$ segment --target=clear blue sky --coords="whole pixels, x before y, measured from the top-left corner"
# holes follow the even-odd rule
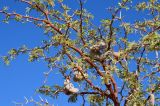
[[[0,63],[0,106],[14,106],[13,101],[15,101],[19,102],[24,100],[24,96],[29,97],[33,96],[32,97],[37,99],[37,95],[33,94],[35,93],[35,89],[41,86],[44,79],[43,72],[47,71],[47,65],[42,61],[31,63],[28,62],[27,59],[28,56],[24,55],[20,56],[17,56],[19,57],[15,60],[11,62],[10,66],[6,66],[2,63]],[[29,23],[22,24],[14,21],[10,21],[9,24],[2,23],[2,21],[0,21],[0,56],[5,55],[6,55],[8,51],[12,48],[18,48],[24,44],[30,47],[33,47],[41,44],[42,39],[46,38],[43,33],[43,30],[35,27],[33,24]],[[99,24],[101,19],[105,18],[105,17],[109,16],[106,10],[106,9],[109,5],[112,6],[117,5],[114,3],[118,0],[88,0],[88,1],[85,5],[85,6],[89,11],[95,15],[95,19],[94,22],[95,24]],[[1,0],[0,3],[0,8],[1,10],[3,6],[7,6],[12,10],[16,10],[16,11],[21,13],[25,7],[26,6],[21,3],[17,3],[13,0]],[[54,101],[55,106],[65,106],[77,106],[77,104],[67,104],[67,100],[66,97],[62,97],[60,100]],[[123,13],[127,16],[126,21],[127,20],[131,19],[132,21],[137,18],[140,18],[141,16],[139,13],[138,15],[132,14],[128,15],[125,13]],[[59,81],[61,80],[56,78],[55,78],[50,80],[54,82]],[[73,5],[69,4],[73,7],[76,8],[77,4]],[[0,15],[0,20],[2,20],[2,15]],[[52,101],[51,97],[48,99]],[[72,0],[75,1],[77,0]]]

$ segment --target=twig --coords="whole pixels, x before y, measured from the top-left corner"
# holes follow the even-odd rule
[[[83,37],[83,30],[82,32],[83,29],[83,25],[82,27],[83,21],[82,13],[83,11],[83,5],[81,0],[79,0],[80,4],[80,37],[82,41],[83,45],[85,45],[85,41]]]

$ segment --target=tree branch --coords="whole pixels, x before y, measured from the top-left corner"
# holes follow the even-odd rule
[[[18,16],[20,16],[25,19],[30,19],[36,21],[44,22],[45,23],[52,28],[57,32],[60,34],[64,34],[59,30],[61,29],[59,29],[53,25],[50,21],[43,19],[33,17],[29,16],[25,16],[14,12],[12,13],[8,13],[4,11],[0,11],[0,13],[2,13],[8,16],[15,16],[13,17]]]
[[[79,0],[80,4],[80,37],[82,41],[83,45],[85,45],[85,41],[83,37],[83,30],[82,32],[83,29],[83,25],[82,27],[83,21],[82,13],[83,11],[83,5],[82,0]]]

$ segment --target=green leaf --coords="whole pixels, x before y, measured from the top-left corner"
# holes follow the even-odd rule
[[[9,9],[6,5],[4,8],[3,6],[3,11],[7,11]]]
[[[9,57],[7,56],[3,56],[3,60],[6,65],[9,65],[10,64]]]
[[[77,100],[77,96],[79,95],[76,94],[74,94],[70,96],[68,100],[68,102],[70,102],[75,103]]]
[[[55,6],[54,1],[52,0],[47,0],[48,4],[52,6],[52,7]]]
[[[22,17],[21,15],[16,15],[15,18],[16,21],[21,21]]]

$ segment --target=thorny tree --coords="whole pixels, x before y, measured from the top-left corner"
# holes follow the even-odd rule
[[[11,49],[8,53],[8,55],[3,57],[4,62],[7,64],[18,55],[23,54],[29,54],[29,61],[33,62],[39,59],[42,59],[47,62],[50,69],[49,73],[45,73],[46,77],[52,72],[53,74],[58,70],[60,76],[63,76],[64,80],[64,86],[56,85],[49,85],[45,84],[37,91],[47,96],[55,97],[57,98],[59,94],[64,94],[69,96],[69,102],[77,102],[77,96],[82,96],[83,98],[82,105],[84,106],[87,98],[89,103],[93,106],[106,104],[106,106],[113,105],[118,106],[122,105],[129,106],[135,106],[156,105],[160,104],[159,92],[160,86],[160,80],[159,75],[160,67],[158,54],[160,49],[160,37],[159,33],[160,25],[159,17],[160,7],[158,0],[140,0],[137,4],[130,0],[117,1],[116,7],[110,7],[106,9],[110,17],[101,20],[101,25],[99,26],[94,25],[93,21],[93,17],[84,7],[84,3],[87,1],[79,0],[78,2],[75,0],[71,1],[79,3],[79,7],[77,9],[72,9],[65,4],[63,0],[16,0],[25,3],[27,7],[25,14],[20,14],[15,12],[9,11],[7,7],[3,8],[0,13],[7,17],[2,21],[7,23],[9,19],[14,19],[19,22],[31,22],[38,27],[45,31],[48,36],[48,40],[43,41],[42,45],[33,48],[29,48],[26,46],[21,47],[18,49]],[[121,12],[126,12],[128,11],[134,14],[139,13],[145,13],[144,17],[140,18],[143,20],[136,20],[133,22],[125,22],[125,17]],[[31,14],[35,12],[39,12],[39,17]],[[131,40],[129,36],[134,36],[138,39]],[[54,55],[52,55],[51,48],[55,50]],[[79,83],[79,88],[74,86]],[[155,57],[148,56],[150,55]]]

